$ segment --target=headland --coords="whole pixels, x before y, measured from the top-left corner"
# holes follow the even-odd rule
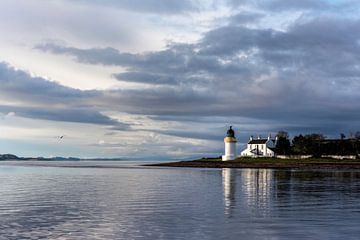
[[[304,169],[308,170],[315,169],[326,169],[343,170],[360,169],[360,160],[356,159],[341,159],[343,160],[328,158],[319,158],[297,159],[263,158],[256,158],[243,157],[230,161],[223,161],[219,158],[204,158],[196,160],[188,161],[183,161],[171,162],[152,164],[146,166],[174,167],[183,167],[206,168],[260,168],[283,169]]]

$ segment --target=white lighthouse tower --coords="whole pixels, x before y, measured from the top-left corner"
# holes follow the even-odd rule
[[[224,137],[225,149],[225,155],[222,156],[222,161],[234,160],[236,157],[236,143],[237,141],[235,137],[235,133],[231,125],[230,127],[225,138]]]

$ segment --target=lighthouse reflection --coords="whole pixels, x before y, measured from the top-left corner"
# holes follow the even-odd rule
[[[274,171],[271,169],[243,169],[239,170],[233,169],[224,169],[222,171],[223,188],[224,198],[225,215],[231,217],[235,209],[240,207],[236,205],[241,205],[241,211],[252,211],[256,210],[260,215],[267,215],[272,196],[274,196]],[[240,198],[239,203],[235,203],[237,198]]]

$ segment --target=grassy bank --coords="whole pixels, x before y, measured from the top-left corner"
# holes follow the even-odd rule
[[[223,162],[220,158],[206,158],[190,161],[184,161],[164,163],[154,164],[150,166],[182,167],[192,167],[215,168],[277,168],[284,169],[282,168],[295,169],[360,169],[360,160],[351,159],[347,159],[341,160],[329,158],[319,158],[297,159],[290,159],[268,158],[252,158],[242,157],[232,161],[227,161]]]

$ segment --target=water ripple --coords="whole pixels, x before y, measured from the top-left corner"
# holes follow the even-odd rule
[[[84,163],[85,168],[78,167],[80,163],[76,163],[76,167],[71,167],[72,162],[66,166],[54,163],[55,168],[48,162],[46,167],[31,163],[27,165],[12,163],[0,163],[0,239],[230,239],[357,239],[360,233],[357,224],[360,219],[360,172],[335,172],[317,171],[311,172],[243,169],[239,170],[152,168],[141,167],[134,163],[105,163],[109,168],[86,167],[104,164],[100,162]]]

